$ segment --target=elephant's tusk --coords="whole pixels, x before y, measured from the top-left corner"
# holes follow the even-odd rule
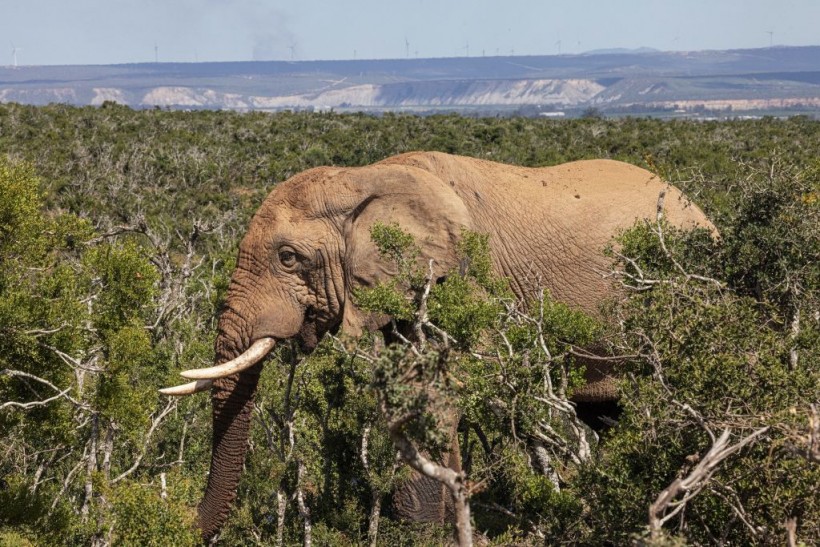
[[[167,388],[160,389],[159,392],[165,395],[174,396],[183,396],[192,394],[210,389],[214,380],[206,379],[204,380],[196,380],[196,381],[181,385]]]
[[[181,372],[181,375],[186,378],[193,379],[213,379],[222,378],[233,375],[250,367],[262,360],[275,346],[275,339],[266,337],[258,340],[251,345],[244,353],[232,360],[217,366],[200,369],[193,369]]]

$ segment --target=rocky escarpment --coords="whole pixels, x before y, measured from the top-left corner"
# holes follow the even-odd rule
[[[194,89],[183,87],[161,87],[150,90],[139,101],[139,105],[180,106],[267,109],[315,107],[323,108],[346,107],[378,108],[405,107],[551,105],[574,106],[588,101],[605,88],[592,80],[577,79],[567,80],[540,79],[536,80],[501,80],[409,82],[378,85],[370,84],[324,89],[308,93],[277,96],[243,95],[232,93],[221,93],[208,89]]]
[[[345,87],[327,86],[312,92],[282,95],[245,94],[219,91],[214,89],[182,86],[162,86],[139,90],[113,87],[84,89],[68,88],[46,88],[30,89],[20,88],[0,89],[0,102],[19,102],[31,104],[47,104],[53,102],[99,105],[108,100],[136,107],[160,106],[165,107],[235,109],[327,108],[351,107],[356,108],[449,107],[539,105],[574,106],[587,102],[606,88],[592,80],[580,79],[534,79],[530,80],[456,80],[353,85]]]

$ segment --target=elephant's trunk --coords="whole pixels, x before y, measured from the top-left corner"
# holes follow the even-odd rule
[[[227,519],[232,503],[235,498],[248,445],[248,436],[253,406],[253,401],[262,365],[257,364],[234,376],[216,380],[212,388],[213,424],[212,454],[207,486],[203,499],[198,510],[198,525],[202,531],[203,537],[207,540],[217,533]]]
[[[221,377],[215,374],[211,391],[213,424],[212,453],[209,477],[203,500],[198,508],[198,524],[205,539],[209,539],[217,533],[227,519],[232,503],[235,498],[248,446],[248,439],[253,407],[253,400],[262,368],[262,361],[275,344],[272,338],[260,339],[238,355],[236,338],[222,331],[216,342],[217,362],[223,364],[213,368],[239,363],[241,367],[230,376]]]

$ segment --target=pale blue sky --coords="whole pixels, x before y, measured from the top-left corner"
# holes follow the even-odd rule
[[[14,46],[19,64],[103,64],[154,61],[202,61],[285,60],[392,58],[425,57],[556,54],[573,53],[598,49],[650,47],[663,50],[689,50],[767,47],[771,41],[776,45],[820,45],[820,0],[548,0],[398,0],[292,0],[288,2],[264,0],[0,0],[0,65],[12,64]]]

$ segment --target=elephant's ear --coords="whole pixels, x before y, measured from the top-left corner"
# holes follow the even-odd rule
[[[387,165],[377,165],[350,171],[346,185],[356,197],[350,203],[345,221],[345,270],[347,294],[343,318],[343,330],[353,335],[382,326],[387,322],[387,318],[365,313],[355,305],[354,290],[359,287],[368,288],[388,280],[397,274],[396,264],[390,259],[382,256],[372,238],[371,229],[379,223],[386,225],[396,224],[403,231],[412,235],[419,250],[418,265],[426,271],[432,258],[434,278],[442,276],[457,264],[456,245],[464,229],[472,226],[469,213],[461,199],[449,184],[428,172],[414,167]]]

